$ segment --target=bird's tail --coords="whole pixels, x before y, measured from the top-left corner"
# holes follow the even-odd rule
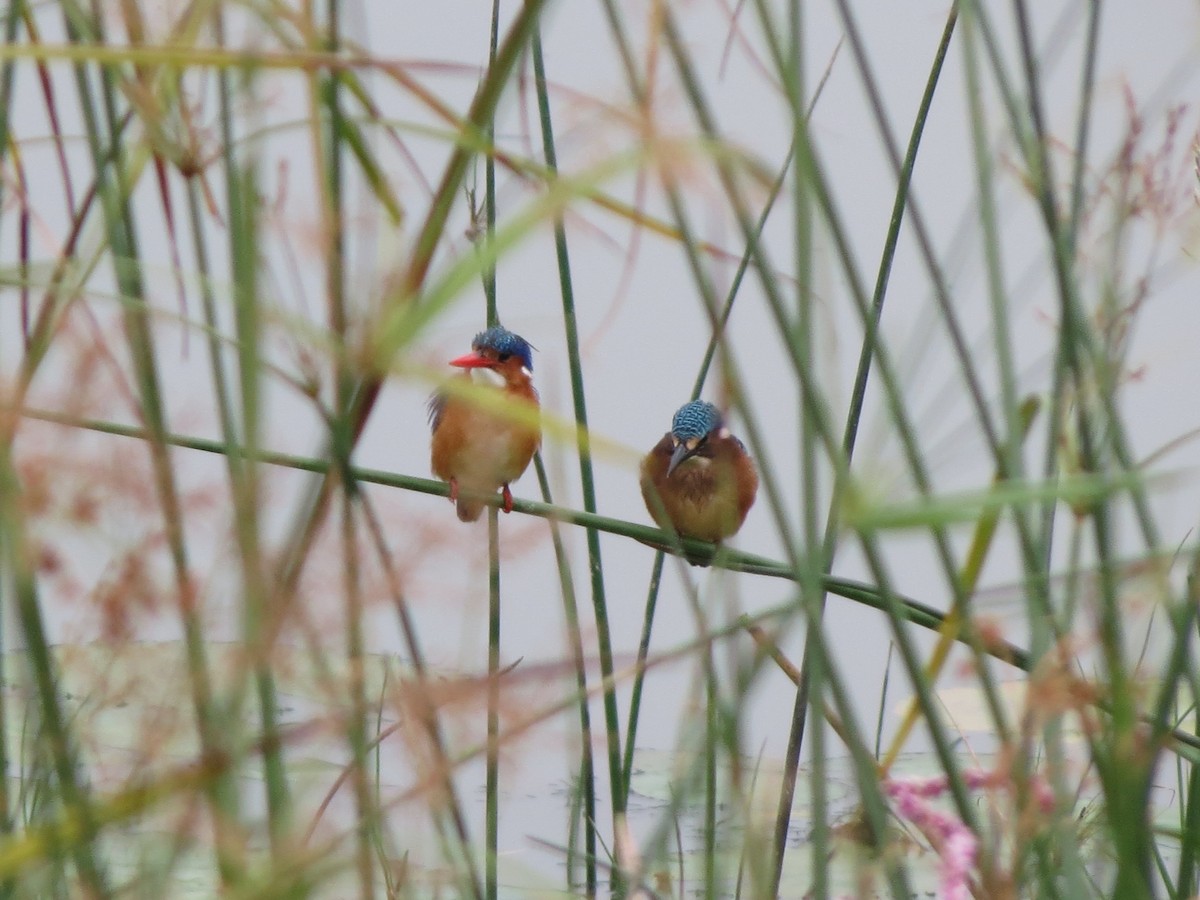
[[[485,508],[486,504],[480,501],[460,496],[456,502],[456,510],[458,518],[463,522],[474,522],[480,518]]]

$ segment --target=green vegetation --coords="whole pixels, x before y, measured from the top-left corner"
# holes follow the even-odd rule
[[[1122,85],[1119,117],[1100,60],[1122,10],[1071,2],[1056,22],[1029,0],[955,3],[918,57],[889,48],[865,2],[705,4],[493,4],[471,27],[491,39],[450,59],[407,59],[358,41],[367,9],[342,3],[12,3],[0,8],[0,404],[0,767],[0,897],[868,896],[1188,898],[1200,892],[1199,546],[1171,500],[1193,501],[1191,475],[1164,465],[1195,449],[1193,386],[1152,378],[1156,348],[1135,349],[1140,320],[1151,308],[1187,333],[1195,324],[1177,286],[1195,271],[1196,178],[1188,110],[1170,103],[1196,69],[1168,66],[1147,96]],[[424,447],[428,433],[381,420],[389,390],[426,393],[443,383],[435,348],[474,296],[477,325],[546,320],[564,352],[539,354],[544,443],[508,517],[492,499],[476,597],[488,597],[487,655],[450,672],[433,608],[455,605],[419,564],[469,571],[468,528],[420,503],[449,489],[420,470],[363,463],[374,429]],[[716,549],[649,526],[640,508],[616,517],[599,484],[617,466],[636,495],[637,463],[686,396],[661,396],[661,429],[650,435],[597,425],[603,385],[588,340],[621,317],[632,317],[698,396],[719,402],[760,467],[755,531]],[[533,836],[544,870],[504,858],[513,762],[553,747],[565,764],[541,777],[565,785],[553,828]],[[614,246],[631,279],[643,254],[686,272],[671,296],[597,312],[593,279]],[[516,661],[504,650],[514,603],[541,601],[550,583],[566,624],[546,660]],[[828,620],[835,603],[887,631],[892,654],[865,704],[855,652]],[[827,90],[850,79],[881,172],[847,174]],[[749,739],[755,692],[785,675],[791,702],[771,713],[776,759]],[[556,273],[560,304],[533,306],[507,285],[513,259]],[[579,97],[554,68],[586,54],[609,74],[604,96]],[[888,191],[869,237],[852,208],[860,180]],[[671,750],[639,743],[664,701],[681,722]],[[681,584],[691,632],[662,628],[660,593]],[[987,601],[999,565],[1018,604],[1002,624]],[[398,4],[384,16],[437,28],[435,4]],[[665,701],[654,692],[672,666],[691,672],[691,690]],[[754,93],[728,100],[726,65],[749,67]],[[1170,426],[1152,445],[1137,430],[1149,403]],[[645,597],[639,644],[626,647],[619,627]],[[940,386],[919,382],[926,358],[941,361]],[[650,578],[630,592],[629,548]],[[707,340],[672,341],[691,316]],[[400,636],[394,654],[378,652],[384,626]],[[591,21],[587,47],[562,19]],[[753,389],[772,359],[771,397]],[[746,132],[746,110],[772,139]],[[848,357],[846,385],[829,375]]]

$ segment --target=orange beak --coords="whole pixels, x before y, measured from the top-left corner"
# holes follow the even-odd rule
[[[494,365],[494,362],[475,352],[471,352],[450,361],[449,365],[461,368],[481,368],[485,367],[490,368]]]

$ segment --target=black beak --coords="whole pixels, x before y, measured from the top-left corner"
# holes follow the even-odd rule
[[[676,445],[668,466],[666,476],[670,477],[674,470],[687,459],[694,455],[701,445],[698,442],[694,447],[689,448],[686,442],[681,442]]]

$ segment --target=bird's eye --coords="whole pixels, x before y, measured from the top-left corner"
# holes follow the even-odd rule
[[[498,354],[498,361],[502,363],[506,362],[510,359],[512,354],[507,352],[502,352]]]

